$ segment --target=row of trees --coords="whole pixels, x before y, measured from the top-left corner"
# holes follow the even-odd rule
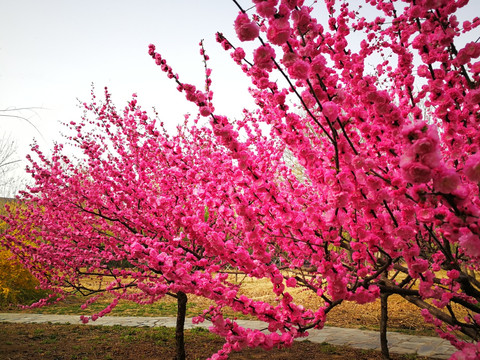
[[[328,13],[328,22],[320,24],[302,0],[256,0],[248,12],[235,1],[240,11],[234,25],[239,40],[260,42],[251,55],[219,33],[216,38],[252,81],[251,93],[259,107],[251,111],[245,110],[242,119],[231,119],[215,112],[208,57],[202,46],[206,80],[202,90],[182,81],[152,44],[148,53],[191,102],[199,107],[199,117],[180,126],[174,135],[165,132],[161,123],[141,109],[135,96],[123,110],[116,109],[107,90],[103,101],[93,98],[82,121],[65,124],[72,131],[68,140],[83,153],[75,162],[58,143],[48,159],[35,144],[29,170],[35,182],[22,196],[25,206],[10,212],[8,233],[2,240],[56,296],[65,294],[66,289],[113,294],[115,299],[105,310],[91,316],[92,320],[109,312],[121,298],[149,304],[171,294],[179,301],[178,359],[184,358],[181,333],[187,293],[213,300],[215,304],[194,320],[212,322],[211,330],[227,339],[225,345],[212,359],[225,359],[230,352],[247,346],[268,348],[287,346],[310,329],[322,327],[330,310],[347,300],[363,304],[380,298],[383,305],[382,327],[385,335],[387,297],[396,293],[420,308],[426,322],[436,324],[438,333],[461,351],[454,358],[478,358],[480,282],[474,277],[479,268],[480,98],[480,44],[472,42],[457,48],[458,39],[477,30],[480,17],[460,24],[455,14],[468,0],[365,1],[364,8],[353,9],[347,2],[326,0],[322,11]],[[274,305],[239,295],[239,286],[221,272],[229,268],[255,278],[269,278],[277,301]],[[267,332],[244,328],[222,314],[226,307],[266,322]],[[324,300],[320,308],[308,309],[294,303],[288,289],[301,287]],[[87,289],[82,279],[94,276],[109,281],[105,289]],[[373,59],[380,59],[373,74],[366,65]],[[286,152],[296,159],[296,170],[285,159]],[[352,36],[363,36],[358,46],[351,45]],[[120,261],[128,262],[128,268],[111,266]],[[285,269],[295,270],[297,275],[286,275]],[[382,351],[388,357],[385,337]]]

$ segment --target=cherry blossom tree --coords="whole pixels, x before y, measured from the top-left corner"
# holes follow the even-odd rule
[[[306,6],[303,0],[254,0],[252,8],[240,6],[234,25],[239,42],[255,42],[253,52],[218,33],[217,40],[252,81],[251,93],[258,107],[236,120],[215,112],[208,57],[201,45],[206,77],[203,89],[182,81],[152,44],[148,53],[209,122],[198,120],[179,128],[177,135],[169,135],[132,100],[122,113],[115,110],[107,92],[105,102],[84,106],[94,119],[68,124],[74,135],[70,138],[83,153],[80,163],[72,161],[57,144],[52,157],[47,159],[37,147],[30,171],[36,182],[23,196],[27,215],[7,218],[11,233],[2,240],[48,285],[61,294],[66,284],[82,291],[84,276],[109,278],[108,293],[141,303],[157,301],[167,294],[194,294],[214,300],[215,304],[194,320],[212,322],[211,330],[227,339],[224,347],[211,359],[225,359],[229,353],[247,347],[287,346],[310,329],[322,327],[330,310],[347,300],[362,304],[382,299],[382,351],[387,358],[386,329],[388,295],[397,294],[419,307],[426,321],[436,325],[438,333],[460,349],[452,358],[473,359],[479,356],[480,313],[480,284],[475,275],[479,268],[480,99],[480,44],[463,40],[479,29],[480,17],[459,23],[456,12],[469,4],[467,0],[417,0],[401,1],[365,0],[360,8],[343,1],[325,0],[322,5]],[[269,278],[277,301],[271,304],[246,297],[222,272],[228,267],[254,278]],[[223,314],[226,307],[266,322],[266,332],[243,328]],[[310,310],[294,302],[291,292],[300,287],[322,300],[320,307]],[[17,242],[15,231],[29,236],[32,246]],[[284,157],[285,152],[296,159],[302,175]],[[126,261],[132,266],[120,269],[109,265],[114,261]],[[107,313],[117,301],[92,319]],[[47,271],[36,263],[50,264]]]
[[[94,94],[91,104],[84,104],[86,114],[81,121],[64,124],[71,132],[66,143],[75,146],[76,159],[60,144],[55,145],[51,157],[46,157],[35,144],[28,171],[36,183],[22,194],[22,206],[10,209],[10,216],[3,219],[9,224],[1,243],[11,250],[41,282],[43,287],[52,291],[49,297],[38,302],[33,307],[46,305],[62,299],[71,292],[94,296],[87,299],[84,308],[108,293],[113,300],[105,309],[90,316],[81,316],[84,323],[106,315],[123,299],[145,304],[157,302],[167,295],[177,298],[178,306],[176,359],[185,359],[183,332],[188,294],[205,297],[215,304],[198,317],[196,321],[210,320],[223,331],[230,322],[222,318],[222,309],[227,306],[238,312],[270,320],[275,328],[281,329],[281,337],[275,331],[267,344],[261,331],[237,327],[238,337],[233,343],[270,348],[277,344],[290,344],[294,336],[291,332],[297,323],[291,309],[280,317],[275,315],[284,306],[254,300],[238,294],[241,285],[229,281],[226,271],[233,268],[252,276],[264,277],[274,271],[277,282],[282,279],[279,270],[263,255],[262,261],[251,255],[237,226],[235,213],[228,202],[236,191],[238,200],[242,198],[240,184],[246,183],[236,170],[235,160],[218,142],[212,131],[188,121],[177,129],[177,135],[169,135],[158,122],[139,107],[135,96],[122,111],[117,111],[105,89],[105,100],[97,100]],[[274,156],[273,147],[259,148],[259,158],[269,154]]]
[[[480,319],[478,304],[480,285],[475,275],[479,265],[480,247],[478,222],[479,210],[479,100],[480,44],[470,38],[480,24],[478,16],[460,23],[455,12],[468,5],[468,1],[365,1],[366,8],[355,8],[343,1],[325,1],[322,9],[329,17],[323,25],[313,15],[318,10],[299,1],[259,0],[247,11],[235,0],[240,12],[234,24],[239,40],[243,42],[258,39],[259,44],[250,55],[218,32],[217,39],[252,81],[251,92],[260,108],[237,123],[215,113],[211,95],[183,83],[152,45],[149,53],[190,101],[196,102],[203,116],[209,116],[214,132],[235,158],[240,156],[239,167],[248,179],[248,213],[237,211],[237,224],[241,218],[256,219],[254,229],[247,228],[241,233],[247,238],[254,236],[289,269],[302,269],[308,262],[311,271],[308,276],[289,278],[286,285],[306,286],[324,300],[325,306],[315,312],[310,324],[300,326],[301,331],[320,326],[329,310],[342,301],[369,302],[381,297],[384,311],[381,325],[385,335],[387,296],[397,293],[419,307],[426,321],[436,325],[441,336],[449,340],[469,358],[477,358],[479,350],[475,345],[459,340],[456,334],[461,333],[478,342]],[[258,147],[262,137],[247,130],[249,141],[241,143],[238,134],[246,125],[250,128],[268,128],[268,138],[276,140],[295,156],[304,169],[304,181],[291,177],[291,172],[278,165],[276,177],[265,176],[257,157],[249,153],[251,143]],[[378,62],[373,71],[367,65],[373,58]],[[385,337],[382,351],[388,356]],[[280,285],[279,296],[287,296]]]

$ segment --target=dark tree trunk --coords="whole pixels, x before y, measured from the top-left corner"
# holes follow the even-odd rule
[[[387,335],[388,310],[388,300],[389,294],[382,291],[380,295],[381,302],[381,306],[380,329],[380,336],[381,350],[383,359],[388,360],[390,359],[388,346]]]
[[[177,292],[177,311],[176,332],[175,336],[176,344],[176,355],[174,360],[185,360],[186,358],[185,350],[184,333],[184,328],[186,313],[186,307],[188,298],[186,294],[182,292]]]

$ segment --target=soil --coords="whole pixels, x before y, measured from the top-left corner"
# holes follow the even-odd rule
[[[41,324],[12,324],[0,323],[0,360],[41,359],[63,360],[170,359],[174,359],[174,329],[150,329]],[[249,349],[231,355],[230,359],[244,360],[248,359],[291,360],[322,359],[344,360],[382,359],[381,353],[324,344],[306,342],[296,342],[292,348],[266,352],[260,349]],[[378,330],[380,310],[379,301],[370,304],[360,305],[350,302],[345,302],[328,313],[327,325],[342,327]],[[389,331],[399,331],[411,334],[436,336],[432,326],[424,322],[418,308],[398,296],[394,295],[389,298]],[[194,331],[187,334],[186,343],[187,359],[206,359],[222,347],[223,340],[207,332]],[[150,306],[142,306],[129,302],[120,304],[110,315],[129,316],[175,316],[176,308],[176,300],[168,297],[160,302]],[[96,312],[91,308],[84,311],[78,311],[85,298],[73,297],[53,306],[43,308],[21,310],[17,307],[1,310],[17,312],[39,312],[69,314],[89,314]],[[254,299],[266,301],[275,304],[276,300],[269,288],[271,284],[266,281],[243,281],[243,291]],[[319,306],[319,299],[308,292],[293,289],[292,294],[297,302],[308,308],[315,309]],[[206,300],[192,296],[189,299],[187,316],[195,316],[211,304]],[[393,357],[391,359],[416,359],[410,355]],[[107,298],[97,304],[102,308],[110,302]]]
[[[63,360],[121,360],[174,359],[174,330],[163,328],[136,328],[40,324],[22,324],[0,323],[0,359],[5,360],[21,360],[40,359]],[[232,360],[262,359],[267,360],[302,360],[311,359],[325,360],[329,359],[338,360],[382,360],[380,353],[343,347],[336,347],[326,344],[317,344],[306,341],[295,343],[291,349],[275,349],[269,352],[259,349],[248,349],[230,356]],[[206,359],[223,346],[223,340],[205,331],[191,331],[186,333],[186,345],[187,359]],[[392,359],[412,359],[412,356],[393,356]]]

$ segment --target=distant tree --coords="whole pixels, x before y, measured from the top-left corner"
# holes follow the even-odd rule
[[[204,315],[217,324],[223,321],[218,310],[227,305],[242,313],[255,313],[257,307],[262,309],[273,308],[268,304],[238,296],[239,285],[228,282],[227,270],[233,268],[245,271],[263,271],[267,265],[245,260],[250,256],[232,222],[233,210],[221,205],[235,189],[232,184],[234,160],[219,147],[210,129],[186,125],[178,127],[176,135],[168,135],[157,122],[140,109],[134,97],[122,112],[118,112],[106,91],[104,103],[95,98],[91,105],[84,104],[87,114],[82,121],[68,123],[72,136],[67,139],[83,153],[83,157],[74,162],[64,154],[62,144],[55,145],[51,159],[44,156],[37,145],[32,147],[37,159],[30,158],[31,164],[27,171],[35,178],[35,184],[22,194],[22,206],[11,210],[11,215],[7,219],[7,235],[2,241],[29,269],[52,295],[32,306],[45,305],[72,292],[95,296],[89,303],[106,293],[113,295],[113,303],[98,313],[82,319],[86,322],[109,313],[122,298],[143,304],[156,302],[168,295],[177,298],[178,307],[177,330],[177,359],[185,359],[183,331],[188,293],[213,300],[218,305],[206,310]],[[88,285],[88,279],[97,279],[95,285]]]
[[[22,180],[17,174],[13,174],[22,160],[18,157],[17,150],[17,144],[8,134],[4,134],[0,139],[0,195],[8,197],[13,197],[22,186]],[[5,118],[0,120],[0,130],[1,128],[1,121],[14,121],[25,122],[32,127],[41,135],[39,131],[35,125],[25,113],[34,112],[39,108],[33,107],[22,108],[12,107],[13,108],[0,109],[0,118]]]
[[[16,146],[15,142],[5,135],[3,138],[0,138],[0,191],[2,196],[11,197],[15,192],[18,188],[18,178],[12,173],[17,167],[18,163],[21,161],[17,156],[16,150]]]

